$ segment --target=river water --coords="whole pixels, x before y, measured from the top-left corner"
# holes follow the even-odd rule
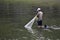
[[[35,15],[36,14],[29,14],[27,13],[32,13],[32,11],[29,11],[33,9],[29,9],[32,7],[27,5],[26,6],[22,5],[21,7],[21,4],[17,3],[19,4],[7,4],[3,3],[2,5],[0,2],[1,7],[0,5],[0,40],[60,40],[60,29],[54,30],[56,29],[46,29],[48,30],[42,29],[38,29],[36,23],[32,25],[34,26],[29,30],[25,29],[24,25],[30,21]],[[49,25],[49,27],[53,26],[51,27],[56,27],[56,28],[60,27],[59,24],[60,22],[59,21],[60,19],[58,17],[54,17],[56,18],[55,20],[53,16],[51,20],[51,16],[50,18],[45,15],[48,19],[45,19],[44,17],[43,24],[45,24]],[[46,20],[47,20],[47,21],[46,22]],[[56,26],[56,24],[57,24],[57,25]]]

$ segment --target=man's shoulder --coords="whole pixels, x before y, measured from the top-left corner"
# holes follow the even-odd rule
[[[42,11],[38,12],[43,14],[43,12]]]

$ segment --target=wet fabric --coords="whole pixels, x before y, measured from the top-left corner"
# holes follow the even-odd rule
[[[42,26],[42,20],[38,21],[37,20],[38,26]]]

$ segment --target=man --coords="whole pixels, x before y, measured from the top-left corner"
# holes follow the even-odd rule
[[[38,28],[42,28],[43,26],[42,25],[43,13],[41,10],[41,8],[38,8],[37,10],[37,14],[38,22],[37,20],[38,26]]]

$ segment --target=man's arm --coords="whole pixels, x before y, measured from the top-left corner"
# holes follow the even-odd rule
[[[37,12],[37,17],[39,17],[39,14]]]

